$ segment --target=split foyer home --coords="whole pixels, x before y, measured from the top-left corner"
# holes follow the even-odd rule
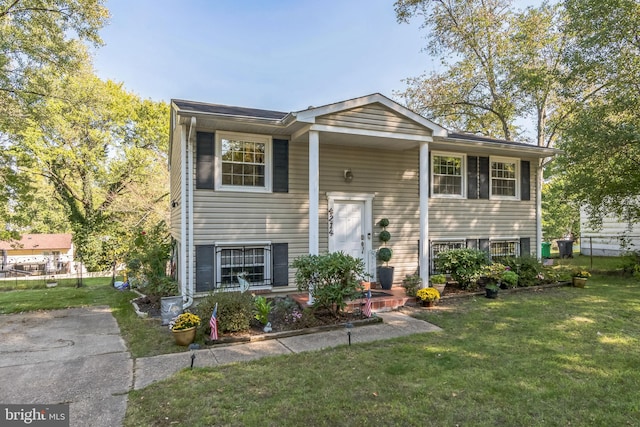
[[[169,164],[171,201],[171,233],[175,240],[174,267],[185,298],[216,289],[239,289],[238,275],[243,273],[252,290],[289,291],[295,289],[292,261],[299,255],[341,251],[362,259],[369,274],[376,280],[377,251],[381,246],[379,220],[388,218],[391,238],[386,244],[394,252],[389,265],[394,267],[396,285],[408,274],[419,273],[425,284],[433,268],[433,260],[442,250],[465,247],[483,249],[494,256],[539,254],[541,238],[540,159],[555,155],[555,150],[532,145],[451,132],[382,95],[375,94],[294,112],[283,112],[179,100],[171,101]]]

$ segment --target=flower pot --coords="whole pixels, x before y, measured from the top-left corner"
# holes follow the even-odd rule
[[[486,288],[485,291],[487,293],[484,295],[488,298],[493,299],[497,298],[499,290],[498,289],[494,289]]]
[[[436,301],[428,301],[424,300],[426,301],[421,301],[422,306],[425,307],[434,307],[436,305]]]
[[[190,344],[194,341],[196,333],[196,327],[180,330],[172,330],[172,333],[175,340],[176,344],[182,346],[186,346]]]
[[[580,288],[584,288],[587,282],[587,278],[573,277],[573,286],[576,287]]]
[[[378,280],[383,290],[390,290],[392,286],[394,274],[394,267],[378,267]]]
[[[437,290],[442,295],[444,291],[446,284],[433,284],[432,282],[431,286]]]

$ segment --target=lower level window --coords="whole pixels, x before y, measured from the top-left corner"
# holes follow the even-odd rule
[[[490,256],[493,261],[496,261],[502,258],[509,257],[515,257],[519,256],[519,241],[515,240],[506,240],[502,241],[490,241]]]
[[[270,272],[270,246],[259,247],[245,246],[240,246],[226,247],[222,246],[217,248],[217,287],[228,288],[240,287],[240,281],[243,279],[249,282],[251,286],[269,285],[271,283]]]
[[[431,269],[432,273],[438,273],[437,271],[435,262],[437,258],[439,253],[448,251],[448,250],[465,248],[466,244],[464,240],[460,240],[458,241],[435,241],[431,242]]]

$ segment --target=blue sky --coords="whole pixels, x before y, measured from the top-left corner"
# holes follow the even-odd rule
[[[106,45],[96,50],[94,65],[99,76],[124,83],[126,88],[145,98],[168,101],[173,98],[287,111],[303,109],[311,105],[317,106],[377,92],[392,97],[392,91],[404,89],[402,79],[420,74],[432,66],[433,59],[421,50],[425,43],[424,34],[419,28],[419,23],[397,24],[392,0],[327,0],[321,1],[261,0],[193,0],[180,2],[163,0],[108,0],[106,4],[112,15],[110,24],[100,33]]]

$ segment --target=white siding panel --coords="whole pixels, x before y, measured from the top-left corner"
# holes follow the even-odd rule
[[[178,126],[173,130],[170,165],[170,202],[175,201],[179,204],[175,207],[170,207],[170,232],[172,237],[177,240],[181,241],[180,231],[181,215],[180,203],[182,202],[181,191],[182,176],[181,153],[181,132],[182,126]]]
[[[418,124],[379,104],[370,105],[323,116],[317,118],[316,123],[324,125],[328,125],[389,132],[393,131],[401,133],[420,135],[430,134],[426,128]]]

